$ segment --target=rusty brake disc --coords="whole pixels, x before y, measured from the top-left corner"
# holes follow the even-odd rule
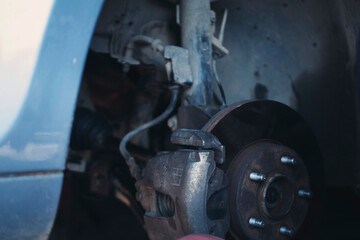
[[[230,181],[230,196],[231,232],[228,236],[229,239],[285,239],[291,237],[298,239],[308,239],[313,235],[317,228],[323,203],[324,181],[324,173],[322,159],[315,137],[311,129],[301,117],[295,111],[283,104],[273,101],[252,101],[234,104],[216,114],[202,129],[215,135],[226,148],[226,159],[224,164],[217,166],[226,171]]]

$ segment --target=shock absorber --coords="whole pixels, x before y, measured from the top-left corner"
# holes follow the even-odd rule
[[[180,5],[181,37],[182,47],[188,50],[189,54],[189,61],[191,68],[193,83],[190,89],[185,92],[184,101],[184,105],[193,105],[208,106],[213,104],[212,71],[212,46],[211,42],[212,36],[211,19],[210,0],[181,0]]]

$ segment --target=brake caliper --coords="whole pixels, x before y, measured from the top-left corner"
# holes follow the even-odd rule
[[[206,233],[221,237],[224,237],[229,228],[228,193],[228,182],[227,178],[222,170],[216,167],[216,163],[223,163],[225,158],[225,151],[224,147],[215,136],[208,132],[198,130],[180,129],[173,132],[171,139],[172,144],[182,145],[190,147],[192,149],[183,149],[172,152],[161,152],[149,160],[144,171],[143,178],[136,183],[137,191],[138,189],[137,198],[141,203],[145,210],[145,223],[150,239],[176,239],[187,234],[198,233]]]

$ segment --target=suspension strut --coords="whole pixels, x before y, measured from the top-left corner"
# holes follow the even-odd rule
[[[211,20],[210,0],[181,0],[180,7],[181,37],[182,47],[188,50],[189,54],[189,61],[191,69],[193,81],[192,87],[185,92],[184,101],[183,99],[185,105],[194,104],[192,105],[208,106],[213,104],[212,73],[212,46],[211,41],[212,37]]]

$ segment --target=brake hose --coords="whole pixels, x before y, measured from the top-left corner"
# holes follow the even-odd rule
[[[154,119],[150,121],[139,126],[125,135],[120,143],[119,149],[127,164],[129,168],[131,174],[136,180],[140,180],[142,177],[142,171],[138,164],[136,162],[135,158],[128,152],[127,147],[126,149],[128,143],[134,136],[143,131],[158,124],[170,116],[170,115],[173,111],[176,105],[178,98],[180,89],[180,85],[174,85],[169,88],[172,92],[172,97],[171,101],[169,105],[163,113]]]

